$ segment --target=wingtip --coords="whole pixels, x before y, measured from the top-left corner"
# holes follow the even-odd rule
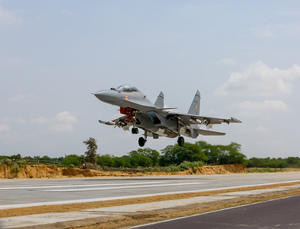
[[[242,121],[236,118],[232,117],[231,116],[231,120],[236,123],[242,123]]]

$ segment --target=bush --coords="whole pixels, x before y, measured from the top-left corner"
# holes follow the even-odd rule
[[[200,147],[202,152],[208,157],[207,163],[210,164],[217,164],[215,165],[222,164],[240,164],[245,162],[246,158],[246,156],[240,152],[241,150],[241,145],[240,145],[236,143],[232,143],[228,145],[212,145],[207,143],[203,141],[200,141],[195,144]]]
[[[12,165],[12,160],[8,158],[7,158],[3,160],[3,164],[8,165]]]
[[[12,168],[11,166],[11,171],[14,175],[18,175],[17,174],[20,170],[20,168],[18,164],[17,163],[13,163]]]
[[[71,167],[72,164],[72,167],[80,167],[80,166],[83,162],[83,158],[81,156],[75,155],[68,155],[64,157],[62,161],[62,165],[66,167]]]
[[[246,163],[245,163],[248,168],[254,167],[267,168],[300,168],[300,158],[296,157],[280,158],[257,158],[253,157],[246,161]]]
[[[27,166],[25,165],[27,164],[26,160],[22,159],[20,161],[19,159],[16,163],[21,167]]]
[[[173,146],[168,146],[162,150],[162,155],[160,158],[159,164],[162,166],[167,166],[175,163],[176,164],[178,165],[185,161],[207,161],[208,157],[203,153],[201,147],[195,144],[187,143],[185,143],[183,147],[178,146],[177,144]]]
[[[149,167],[154,164],[153,163],[152,159],[148,156],[147,156],[142,152],[135,151],[131,151],[129,154],[131,167],[136,167],[140,166],[145,167]]]
[[[164,171],[167,172],[176,172],[180,171],[180,168],[178,166],[174,165],[170,165],[167,167],[165,167]]]
[[[191,168],[195,168],[203,166],[205,164],[201,161],[197,161],[193,162],[187,161],[182,162],[179,166],[178,166],[181,171],[187,170]]]
[[[113,167],[122,168],[131,167],[131,158],[127,155],[125,155],[121,157],[114,157],[113,160],[113,165],[112,165]]]
[[[96,161],[98,165],[102,167],[106,166],[108,167],[112,167],[114,163],[114,160],[111,156],[106,154],[107,155],[103,155],[101,156],[97,155],[97,159]]]
[[[142,149],[141,147],[139,150],[138,148],[138,153],[143,155],[143,156],[147,157],[151,159],[151,166],[157,166],[159,161],[159,158],[160,156],[158,151],[148,148]]]

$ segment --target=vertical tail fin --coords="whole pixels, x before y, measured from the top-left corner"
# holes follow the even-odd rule
[[[164,96],[163,92],[160,92],[160,93],[157,98],[154,104],[155,106],[160,108],[164,108]]]
[[[189,109],[188,114],[199,115],[200,111],[200,93],[198,89],[197,91],[194,98],[192,103]]]

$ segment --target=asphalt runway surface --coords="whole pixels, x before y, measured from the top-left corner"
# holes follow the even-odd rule
[[[218,189],[243,186],[267,184],[273,183],[293,181],[300,181],[300,173],[294,172],[288,173],[252,174],[211,175],[181,176],[137,177],[111,178],[81,178],[59,179],[18,179],[0,180],[0,209],[16,207],[36,206],[47,204],[62,204],[84,202],[89,202],[106,200],[154,195],[172,193],[177,193]]]
[[[300,229],[300,195],[288,198],[275,200],[244,206],[203,214],[196,216],[189,217],[145,226],[136,227],[142,229],[177,229],[185,228],[194,229],[198,228],[205,229],[277,229],[275,228],[284,229]]]

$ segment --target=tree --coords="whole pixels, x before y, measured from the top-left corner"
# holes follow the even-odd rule
[[[168,166],[172,164],[174,164],[178,165],[185,161],[199,161],[206,162],[209,158],[201,151],[201,147],[195,144],[187,143],[185,143],[183,147],[176,145],[170,145],[163,149],[162,151],[162,155],[160,158],[159,164],[162,166]]]
[[[98,148],[96,141],[94,138],[90,137],[89,139],[83,142],[83,143],[87,145],[87,151],[85,152],[86,158],[86,162],[93,163],[91,164],[96,164],[96,162],[97,152],[96,152]]]
[[[114,162],[114,158],[111,156],[107,154],[105,155],[101,155],[103,156],[98,155],[97,158],[97,164],[102,167],[106,166],[108,167],[112,167]]]
[[[63,166],[69,167],[73,166],[78,167],[80,166],[82,161],[81,162],[81,157],[77,155],[66,155],[63,160],[62,163]]]
[[[139,150],[138,148],[138,153],[139,153],[145,156],[150,158],[152,161],[151,166],[157,166],[159,161],[159,152],[153,149],[147,148],[140,148]]]
[[[144,155],[144,153],[143,152],[139,152],[134,150],[129,153],[130,161],[131,166],[134,168],[140,166],[144,167],[148,167],[152,165],[153,164],[152,159],[148,156]]]

